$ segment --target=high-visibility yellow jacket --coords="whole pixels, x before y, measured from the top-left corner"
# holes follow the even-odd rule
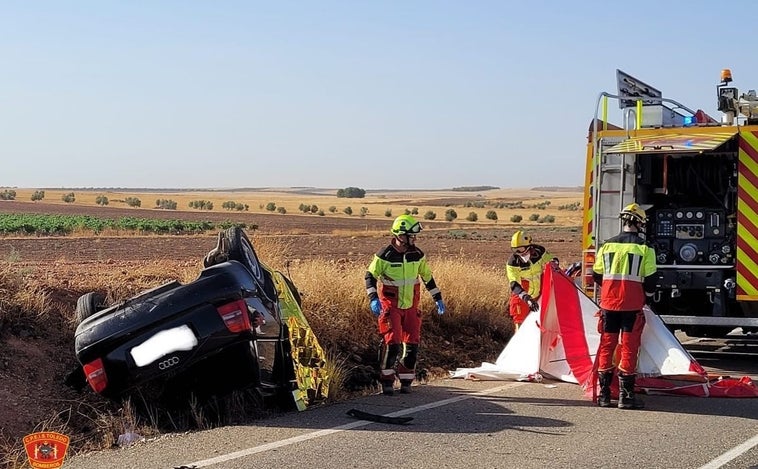
[[[541,290],[541,278],[545,265],[555,257],[546,251],[545,247],[538,245],[532,245],[532,252],[529,261],[525,261],[514,252],[506,263],[506,273],[511,291],[515,296],[525,292],[533,298],[539,297]]]
[[[644,239],[636,232],[624,232],[606,241],[598,250],[593,268],[593,275],[597,283],[601,285],[601,294],[600,307],[606,310],[617,311],[634,311],[641,310],[645,303],[645,292],[651,293],[655,291],[656,275],[656,256],[654,248],[645,244]]]
[[[418,306],[419,299],[420,281],[424,282],[425,286],[435,301],[442,298],[441,292],[437,287],[424,253],[418,248],[414,246],[404,253],[399,253],[391,244],[375,254],[367,270],[365,278],[367,295],[372,299],[378,296],[387,301],[396,308],[405,309]],[[382,283],[381,290],[377,292],[377,280]]]

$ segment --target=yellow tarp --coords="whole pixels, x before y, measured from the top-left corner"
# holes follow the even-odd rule
[[[268,269],[275,284],[283,317],[288,327],[291,346],[291,352],[297,384],[297,389],[292,391],[297,410],[304,410],[308,405],[325,400],[328,396],[330,378],[327,374],[327,362],[325,354],[302,311],[282,276],[280,272]]]

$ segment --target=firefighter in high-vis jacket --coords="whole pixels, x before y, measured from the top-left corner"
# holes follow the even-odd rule
[[[611,385],[615,366],[614,357],[620,336],[620,356],[618,365],[619,389],[618,408],[626,409],[642,407],[642,403],[635,399],[634,389],[638,355],[645,319],[643,311],[647,296],[654,295],[656,280],[656,255],[654,249],[646,244],[644,234],[647,219],[645,211],[635,202],[623,208],[619,215],[623,226],[620,234],[607,240],[598,250],[593,268],[594,281],[600,285],[600,315],[598,329],[601,336],[596,360],[600,390],[598,397],[598,406],[611,407]]]
[[[420,285],[422,281],[436,303],[438,315],[444,314],[446,309],[439,289],[436,284],[424,253],[415,244],[416,235],[422,230],[421,224],[409,215],[401,215],[394,220],[391,230],[393,237],[389,245],[378,252],[368,267],[365,277],[365,283],[372,313],[378,317],[378,328],[383,340],[380,357],[380,378],[383,394],[390,395],[394,394],[394,384],[397,376],[401,384],[400,393],[410,393],[411,384],[415,377],[415,370],[420,342],[421,314],[418,308],[420,296]],[[381,282],[381,287],[377,290],[377,281]],[[397,361],[397,374],[394,368]]]
[[[520,230],[513,234],[511,241],[512,254],[506,264],[506,273],[510,289],[509,312],[517,329],[523,323],[530,311],[539,310],[538,301],[541,291],[541,280],[545,265],[549,262],[553,262],[557,268],[558,259],[547,252],[545,247],[533,243],[532,237]]]

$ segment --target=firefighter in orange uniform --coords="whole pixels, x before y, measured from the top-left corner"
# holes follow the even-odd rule
[[[506,264],[506,273],[511,293],[509,304],[509,312],[517,329],[523,323],[530,311],[535,311],[539,309],[538,301],[541,291],[541,280],[545,265],[549,262],[553,262],[557,268],[559,260],[547,252],[544,246],[532,243],[532,237],[520,230],[513,234],[511,241],[511,248],[513,252]]]
[[[438,315],[444,314],[446,308],[424,254],[415,244],[416,235],[422,230],[421,224],[409,215],[401,215],[394,220],[391,230],[393,237],[390,244],[375,255],[366,272],[365,283],[372,313],[377,316],[379,332],[383,337],[380,361],[380,378],[383,394],[391,396],[394,392],[394,383],[397,375],[401,385],[400,393],[410,393],[411,384],[415,377],[415,370],[420,342],[421,318],[418,308],[420,296],[420,285],[422,281],[435,301]],[[382,283],[381,288],[377,290],[377,281]],[[395,367],[397,361],[397,374]]]
[[[642,403],[635,399],[634,389],[638,355],[645,319],[643,311],[647,296],[654,295],[656,280],[656,256],[654,248],[645,244],[644,232],[647,219],[645,211],[635,202],[624,207],[619,216],[623,226],[620,234],[607,240],[598,250],[593,268],[594,281],[601,286],[600,301],[601,308],[598,329],[601,335],[597,358],[598,379],[600,384],[598,403],[600,407],[611,407],[611,385],[614,369],[614,357],[620,337],[620,360],[618,364],[619,390],[618,408],[629,409],[642,407]]]

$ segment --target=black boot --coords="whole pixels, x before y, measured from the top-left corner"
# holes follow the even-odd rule
[[[598,396],[597,401],[598,406],[603,407],[611,407],[611,390],[610,388],[613,376],[613,370],[607,371],[599,372],[598,377],[600,388]]]
[[[400,393],[405,394],[409,394],[411,391],[411,386],[412,380],[400,380],[401,384],[400,391]]]
[[[618,408],[623,409],[639,409],[644,407],[642,402],[635,397],[634,389],[635,383],[635,375],[627,375],[619,374],[619,395]]]

